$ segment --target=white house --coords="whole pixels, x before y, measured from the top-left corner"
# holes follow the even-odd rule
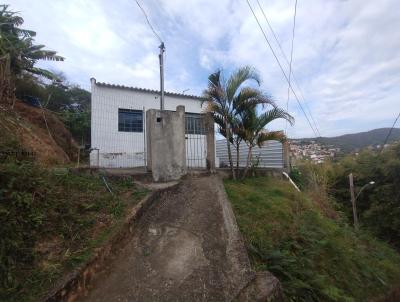
[[[146,155],[145,112],[149,109],[159,109],[160,105],[159,91],[133,87],[128,87],[97,82],[95,78],[91,78],[91,145],[90,162],[91,166],[113,168],[146,166]],[[165,92],[165,109],[175,111],[178,105],[185,105],[186,119],[186,145],[187,163],[189,167],[206,167],[206,143],[203,126],[199,114],[203,112],[202,103],[200,97],[178,93]]]

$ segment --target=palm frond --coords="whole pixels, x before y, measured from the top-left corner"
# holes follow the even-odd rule
[[[64,61],[65,59],[65,58],[56,54],[58,52],[46,50],[41,50],[39,51],[33,52],[32,55],[33,55],[39,59],[43,60],[58,61]]]
[[[287,139],[286,135],[282,132],[284,131],[268,131],[264,130],[266,131],[261,132],[257,135],[256,142],[256,144],[260,147],[262,147],[266,141],[269,141],[274,140],[279,141],[282,143],[286,141]]]
[[[242,88],[238,95],[234,98],[234,102],[233,102],[237,112],[239,113],[245,110],[249,107],[253,107],[259,105],[263,107],[266,105],[270,105],[274,107],[276,107],[276,105],[272,97],[262,92],[258,89],[251,88],[249,87],[244,87],[246,88]]]
[[[283,119],[289,122],[290,125],[294,125],[294,119],[289,113],[282,109],[277,107],[274,108],[264,113],[259,117],[259,128],[263,128],[268,124],[273,121],[277,119]]]
[[[232,100],[236,94],[240,86],[245,82],[249,80],[252,80],[256,81],[259,86],[261,82],[261,81],[260,77],[257,71],[253,68],[249,66],[245,66],[236,70],[230,77],[226,84],[226,95],[228,100]]]
[[[32,73],[37,75],[42,76],[53,81],[57,81],[59,80],[58,76],[51,72],[47,70],[35,67],[32,67],[26,70]]]

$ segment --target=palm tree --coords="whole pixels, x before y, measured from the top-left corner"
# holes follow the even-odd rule
[[[287,139],[285,135],[282,131],[267,131],[265,128],[269,123],[277,119],[284,119],[292,125],[294,124],[294,118],[284,110],[274,106],[271,110],[269,110],[262,114],[258,115],[257,112],[256,106],[248,106],[240,114],[242,118],[243,126],[239,129],[240,133],[239,134],[246,143],[248,147],[248,151],[246,167],[242,177],[243,180],[246,176],[252,159],[252,149],[256,146],[261,147],[266,141],[273,140],[277,140],[283,143]]]
[[[47,70],[39,68],[34,66],[38,60],[44,60],[63,61],[64,58],[56,54],[56,52],[43,49],[45,45],[34,45],[34,37],[36,36],[36,32],[20,28],[24,21],[17,13],[9,10],[8,5],[0,5],[0,57],[8,58],[10,62],[10,70],[12,74],[17,76],[25,71],[37,75],[43,76],[52,80],[57,80],[57,76]]]
[[[261,81],[257,72],[251,66],[245,66],[234,71],[227,81],[223,76],[221,70],[218,70],[208,77],[208,87],[204,92],[204,98],[207,103],[207,111],[213,113],[214,119],[218,126],[221,134],[226,138],[229,162],[233,180],[236,179],[233,163],[231,149],[231,143],[233,143],[235,138],[235,132],[238,127],[237,118],[239,111],[249,106],[256,106],[259,104],[273,104],[272,100],[266,95],[257,89],[249,87],[242,87],[246,81],[253,81],[259,86]],[[237,161],[240,155],[237,152]]]

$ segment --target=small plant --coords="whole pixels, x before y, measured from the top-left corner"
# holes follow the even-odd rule
[[[304,187],[304,183],[302,174],[300,170],[296,167],[292,167],[292,168],[289,174],[290,178],[294,181],[301,191]]]
[[[252,175],[254,178],[256,175],[256,171],[259,165],[260,161],[260,156],[256,156],[256,158],[254,159],[252,159],[249,170],[251,176]]]

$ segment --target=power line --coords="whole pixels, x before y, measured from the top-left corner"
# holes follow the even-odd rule
[[[160,37],[154,29],[150,22],[147,14],[140,4],[137,0],[135,0],[135,1],[141,10],[146,19],[147,23],[155,36],[156,36],[160,43],[163,43],[162,39]]]
[[[246,0],[249,7],[266,41],[281,70],[290,88],[290,89],[295,97],[297,102],[298,103],[300,108],[308,122],[309,125],[313,132],[316,137],[318,136],[309,119],[307,115],[304,110],[304,109],[299,100],[296,93],[293,88],[290,82],[288,77],[285,72],[278,58],[263,29],[249,1],[250,0]]]
[[[292,36],[291,47],[291,51],[289,67],[289,83],[287,91],[287,101],[286,108],[288,112],[289,110],[290,90],[290,84],[292,72],[293,51],[294,46],[295,30],[296,24],[297,6],[297,0],[295,0],[294,12],[293,23]],[[285,129],[287,132],[287,120],[286,123]],[[258,4],[260,2],[257,0]]]
[[[391,134],[400,116],[400,111],[396,118],[390,130],[389,131],[389,132],[385,139],[382,150],[383,150],[384,146],[386,145]]]
[[[265,19],[270,30],[273,35],[274,39],[276,42],[279,48],[281,53],[285,60],[288,65],[290,65],[289,61],[276,34],[265,13],[259,1],[260,0],[257,0],[258,5]],[[316,122],[315,121],[311,112],[311,111],[308,106],[302,91],[295,76],[295,74],[293,70],[292,70],[291,74],[292,74],[293,81],[295,84],[304,103],[305,108],[306,108],[316,130],[317,131],[319,136],[321,137],[321,135]]]

